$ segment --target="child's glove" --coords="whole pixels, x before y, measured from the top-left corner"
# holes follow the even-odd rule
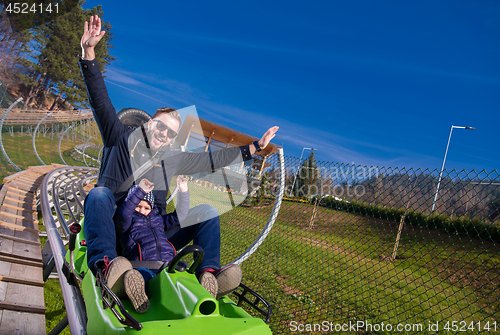
[[[151,192],[154,188],[154,183],[153,183],[148,180],[144,178],[144,179],[141,180],[139,184],[139,187],[147,193]]]
[[[188,190],[188,183],[187,185],[189,178],[187,177],[182,177],[180,174],[177,178],[177,185],[179,189],[180,192],[187,192]]]

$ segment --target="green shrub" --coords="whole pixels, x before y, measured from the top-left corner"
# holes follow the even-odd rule
[[[435,212],[430,214],[426,214],[420,211],[409,210],[406,214],[405,223],[429,229],[434,229],[446,232],[449,234],[454,234],[490,240],[494,242],[500,242],[500,225],[498,221],[495,223],[486,223],[477,218],[471,219],[466,216],[455,217],[451,218],[444,214],[438,214]],[[319,206],[325,207],[330,209],[368,216],[378,219],[399,222],[405,213],[405,209],[401,208],[390,208],[372,205],[354,201],[350,201],[338,200],[333,197],[325,197],[319,202]],[[288,199],[288,201],[302,201],[296,198],[292,199]],[[310,203],[314,203],[314,198]]]

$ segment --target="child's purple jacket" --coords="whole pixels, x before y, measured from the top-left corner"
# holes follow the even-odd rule
[[[122,255],[130,260],[170,261],[174,256],[176,251],[172,244],[168,241],[165,235],[165,231],[176,227],[187,215],[189,204],[189,192],[178,192],[177,210],[170,214],[160,215],[160,209],[156,206],[154,206],[148,217],[134,210],[141,200],[143,200],[146,194],[140,187],[129,194],[117,210],[115,217],[116,229],[122,248]]]

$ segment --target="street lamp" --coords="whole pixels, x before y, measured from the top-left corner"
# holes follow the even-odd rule
[[[298,168],[296,172],[292,186],[290,193],[290,197],[292,196],[293,188],[294,190],[294,185],[296,181],[297,175],[300,168],[301,158],[302,160],[303,153],[305,149],[315,151],[313,150],[317,150],[314,148],[310,148],[304,147],[302,150],[302,152],[299,161]]]
[[[454,126],[452,125],[450,132],[446,149],[442,165],[435,194],[432,206],[431,212],[435,211],[434,210],[438,194],[441,180],[442,180],[442,175],[444,168],[448,150],[452,134],[452,132],[454,128],[461,129],[470,129],[472,130],[476,128],[472,127]]]

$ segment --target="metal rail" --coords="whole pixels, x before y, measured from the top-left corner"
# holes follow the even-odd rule
[[[232,262],[228,264],[240,264],[242,263],[255,252],[265,239],[271,230],[279,213],[285,188],[285,178],[284,157],[283,148],[279,148],[277,152],[280,172],[279,187],[278,193],[276,197],[273,209],[266,225],[258,237],[250,247],[242,254]]]
[[[69,235],[68,225],[74,221],[79,219],[83,210],[82,203],[86,195],[83,186],[91,180],[97,178],[98,169],[85,167],[65,167],[56,169],[46,175],[41,186],[40,193],[40,204],[42,213],[43,221],[47,234],[59,278],[67,315],[67,319],[63,321],[69,323],[71,334],[86,334],[86,328],[87,321],[85,307],[79,288],[69,284],[63,272],[63,267],[66,250],[62,238]],[[60,324],[58,328],[64,329],[64,324]],[[69,215],[69,220],[65,220],[65,215]]]
[[[15,164],[14,164],[7,154],[4,148],[2,140],[2,131],[4,122],[7,116],[7,115],[16,104],[22,101],[22,98],[18,98],[17,100],[10,105],[4,114],[0,121],[0,148],[4,156],[7,160],[18,172],[23,171]]]
[[[86,141],[83,146],[82,155],[84,163],[88,168],[89,166],[86,161],[85,156],[85,150],[88,143],[91,139],[93,137],[89,137]]]
[[[67,164],[64,160],[61,153],[61,143],[63,138],[67,131],[68,132],[72,127],[73,129],[73,125],[71,125],[61,134],[58,145],[58,149],[59,155],[63,163],[67,165]]]
[[[42,164],[42,165],[46,165],[42,160],[38,154],[36,148],[35,141],[37,132],[39,127],[45,119],[52,115],[53,113],[51,112],[43,117],[37,124],[33,133],[32,142],[33,149],[38,159]]]

